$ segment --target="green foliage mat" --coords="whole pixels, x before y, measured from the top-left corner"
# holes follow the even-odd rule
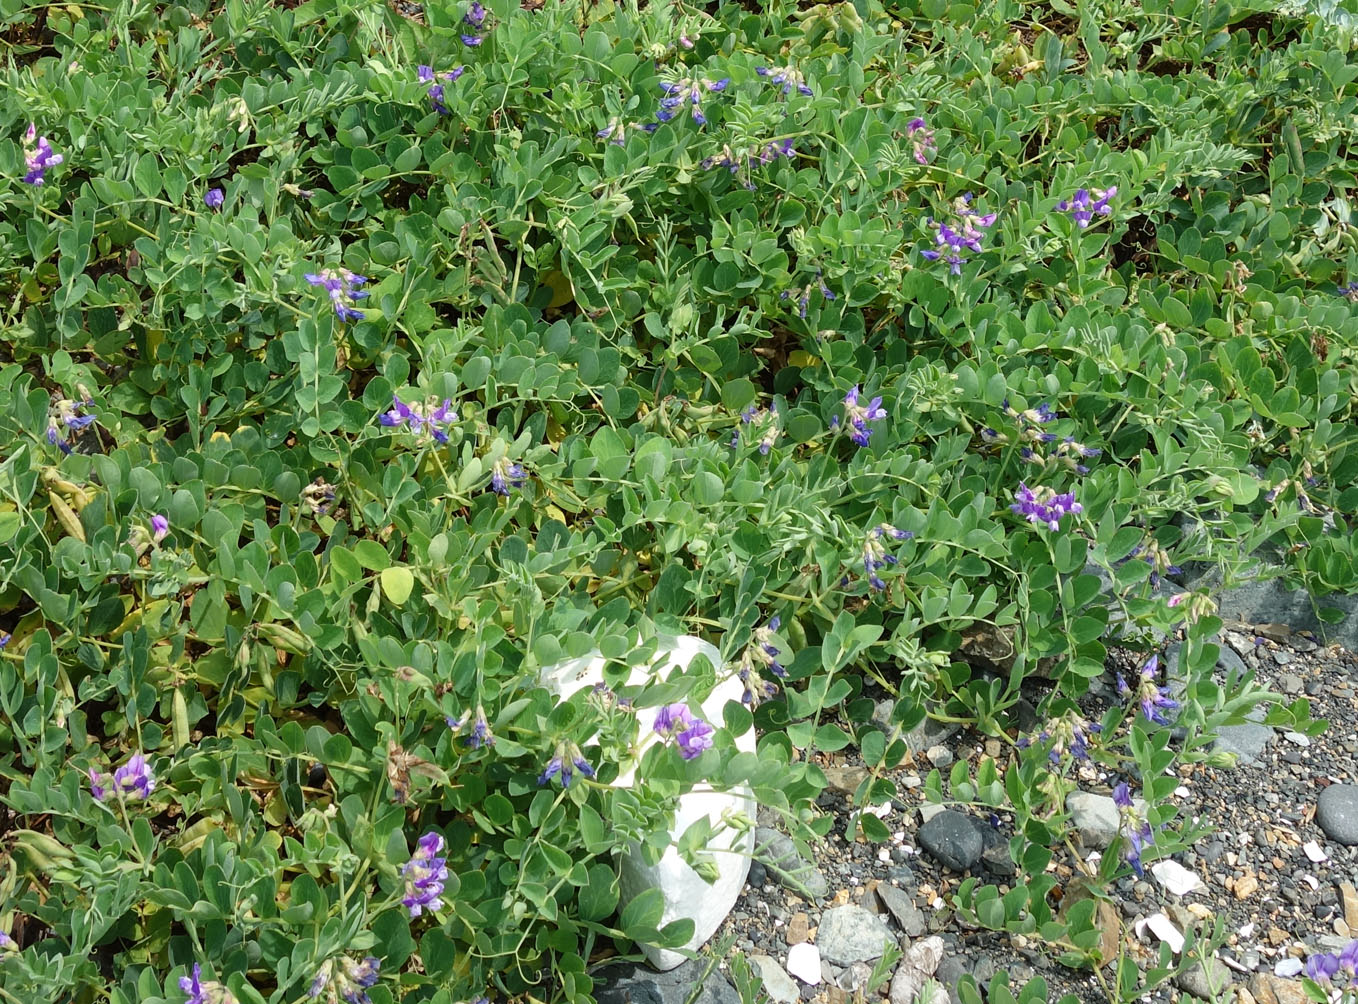
[[[291,2],[44,4],[0,0],[0,316],[0,779],[0,956],[0,1002],[295,1002],[307,996],[379,1004],[517,995],[586,1001],[591,960],[688,937],[686,922],[665,926],[657,896],[619,904],[617,852],[633,841],[658,857],[675,797],[701,780],[749,785],[804,837],[825,828],[812,803],[825,779],[805,754],[857,745],[874,770],[895,765],[927,699],[993,735],[1010,735],[1020,685],[1039,674],[1051,691],[1043,714],[1066,713],[1105,666],[1106,643],[1188,628],[1183,725],[1206,726],[1250,703],[1213,685],[1212,602],[1182,577],[1215,567],[1229,582],[1269,552],[1318,597],[1358,586],[1354,166],[1358,97],[1353,10],[1339,3],[1064,2],[610,4],[492,0],[482,18],[465,3]],[[535,683],[543,666],[601,651],[615,690],[665,633],[710,638],[728,666],[699,665],[687,680],[557,702]],[[665,745],[645,754],[640,787],[610,788],[660,704],[696,696],[729,671],[744,673],[748,701],[728,705],[711,750],[687,760]],[[1039,813],[1043,750],[1025,772],[953,781],[1021,820]],[[427,831],[447,840],[441,907],[410,917],[410,854]],[[1098,755],[1160,765],[1165,743],[1109,725]],[[1015,859],[1040,871],[1060,827],[1018,826]],[[870,723],[865,676],[900,697],[891,731]],[[157,782],[148,795],[110,773],[139,752]],[[579,759],[598,773],[563,787],[545,768]],[[762,730],[757,757],[732,746],[753,720]],[[702,867],[703,830],[681,846]]]

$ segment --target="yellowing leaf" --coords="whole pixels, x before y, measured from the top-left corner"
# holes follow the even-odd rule
[[[412,593],[414,585],[414,576],[408,567],[402,566],[395,566],[383,570],[380,574],[380,579],[382,591],[391,602],[397,605],[402,605]]]

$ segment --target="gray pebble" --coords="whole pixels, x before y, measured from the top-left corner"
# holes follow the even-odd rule
[[[1335,784],[1323,789],[1317,800],[1315,821],[1328,838],[1346,846],[1358,845],[1358,784]]]

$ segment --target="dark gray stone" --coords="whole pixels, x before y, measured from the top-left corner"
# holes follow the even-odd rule
[[[828,882],[820,870],[800,857],[792,840],[785,835],[769,827],[757,827],[755,856],[765,867],[768,877],[789,888],[807,895],[814,899],[820,899],[828,893]]]
[[[1263,582],[1255,582],[1220,592],[1215,598],[1218,604],[1218,614],[1225,622],[1237,621],[1249,624],[1285,623],[1295,631],[1307,630],[1327,642],[1338,643],[1349,650],[1358,649],[1358,594],[1347,595],[1333,594],[1319,598],[1315,604],[1320,607],[1337,607],[1347,614],[1338,624],[1324,624],[1316,617],[1310,597],[1304,590],[1289,590],[1278,578]]]
[[[1174,981],[1179,988],[1195,997],[1205,1000],[1222,1000],[1222,994],[1232,983],[1231,971],[1219,960],[1214,958],[1200,962],[1177,976]]]
[[[839,965],[847,965],[874,960],[882,956],[886,945],[897,940],[880,917],[857,905],[846,905],[826,910],[821,916],[816,939],[822,958]]]
[[[957,871],[965,871],[975,865],[980,859],[984,849],[982,837],[967,814],[954,810],[945,810],[932,817],[918,829],[917,836],[920,846],[945,866]]]
[[[1358,845],[1358,784],[1336,784],[1325,788],[1318,797],[1315,821],[1329,839],[1347,846]]]
[[[641,964],[628,963],[605,966],[593,974],[595,985],[593,992],[598,1004],[688,1004],[695,990],[699,991],[692,1004],[741,1004],[740,996],[723,975],[715,968],[703,978],[706,964],[700,960],[689,960],[669,972],[658,973]]]
[[[1238,754],[1240,764],[1254,765],[1259,763],[1258,756],[1273,738],[1273,729],[1269,726],[1253,723],[1235,726],[1220,726],[1212,750]]]
[[[923,936],[927,926],[927,921],[924,915],[915,904],[912,897],[901,889],[881,882],[876,887],[876,894],[903,932],[911,939]]]

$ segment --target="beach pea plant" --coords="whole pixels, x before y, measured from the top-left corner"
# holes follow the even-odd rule
[[[1085,881],[1091,894],[1196,836],[1177,818],[1168,771],[1266,696],[1250,677],[1214,677],[1222,626],[1210,589],[1262,574],[1284,575],[1333,620],[1326,597],[1358,588],[1358,435],[1351,153],[1358,107],[1352,18],[1329,6],[1117,0],[1088,10],[1010,0],[596,4],[548,0],[435,3],[112,2],[3,9],[0,181],[0,1001],[388,1004],[480,1000],[590,1001],[595,963],[689,940],[654,890],[624,899],[619,860],[658,861],[672,846],[710,877],[709,837],[753,826],[739,813],[672,835],[676,799],[700,785],[749,790],[806,846],[831,825],[816,807],[824,754],[853,753],[870,767],[860,803],[900,797],[888,775],[907,757],[905,734],[931,713],[1003,741],[1004,759],[927,780],[928,798],[989,805],[1031,892],[1069,834],[1063,802],[1085,757],[1107,771],[1123,834]],[[1055,917],[1043,900],[970,889],[953,905],[991,926],[1020,925],[1070,965],[1103,965],[1092,904]],[[1117,643],[1138,658],[1117,702],[1096,720],[1082,703]],[[603,683],[558,697],[547,671],[572,659],[598,659]],[[701,636],[720,653],[673,672],[662,658],[677,635]],[[1270,707],[1270,721],[1310,730],[1305,701]],[[1144,975],[1119,961],[1111,990],[1130,999]],[[698,712],[728,678],[740,684],[719,714]],[[1026,693],[1041,724],[1019,728]]]

